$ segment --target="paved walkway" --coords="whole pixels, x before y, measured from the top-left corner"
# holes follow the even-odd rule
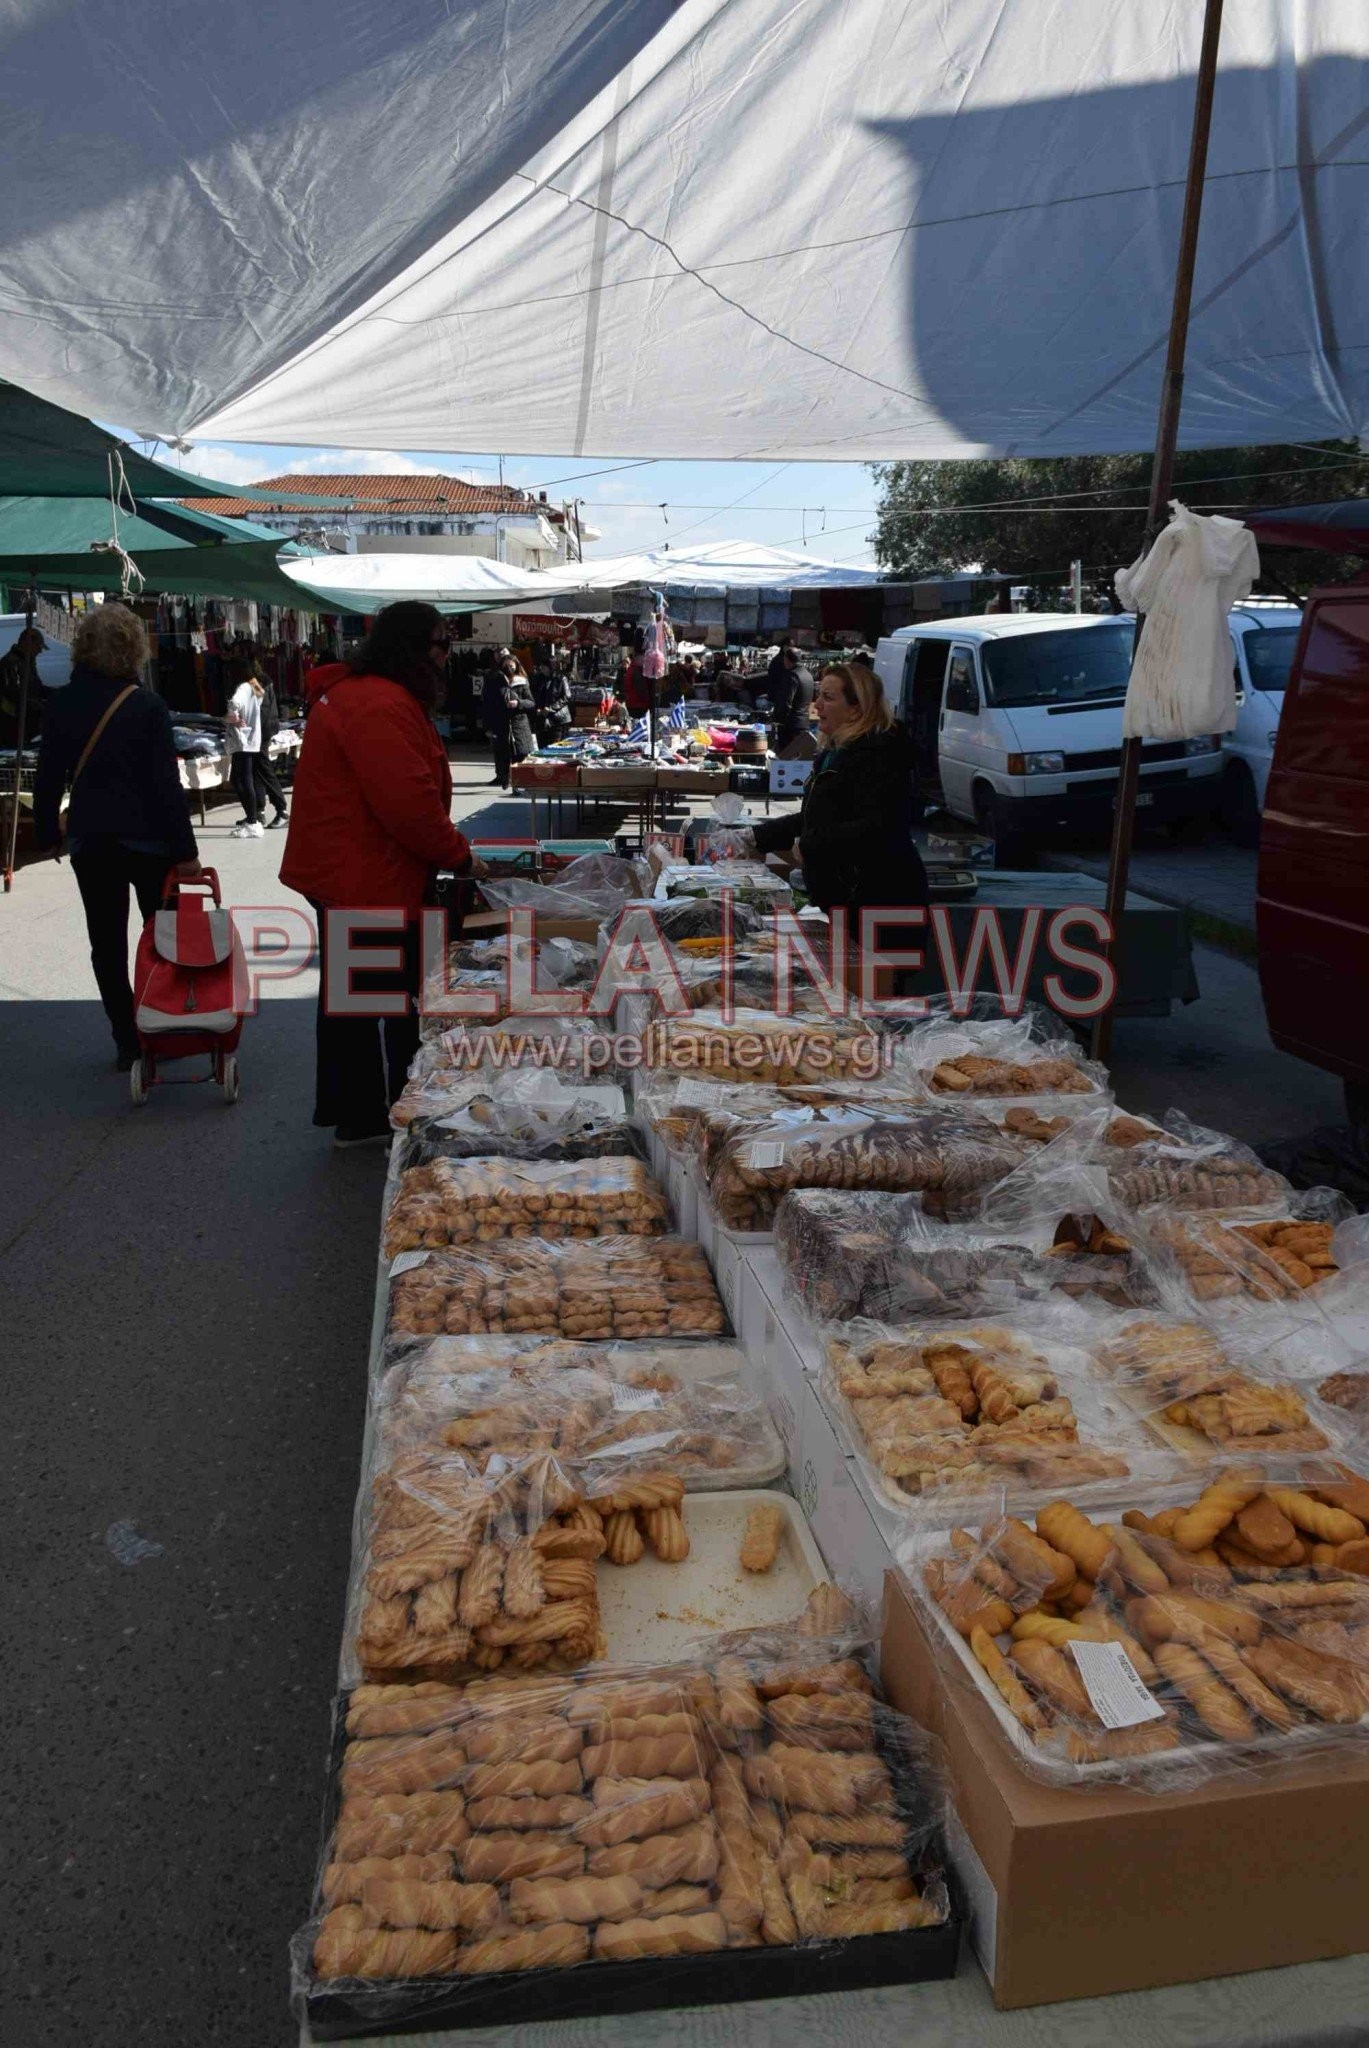
[[[167,1088],[136,1113],[111,1065],[69,868],[26,869],[0,907],[0,1136],[6,1168],[0,1251],[8,1370],[7,1731],[0,1794],[10,1837],[0,2040],[34,2048],[272,2048],[291,2039],[285,1946],[310,1897],[356,1484],[382,1155],[336,1154],[310,1125],[313,975],[307,967],[273,988],[242,1039],[243,1100],[231,1111],[207,1089]],[[1248,968],[1201,955],[1202,1001],[1168,1022],[1123,1024],[1116,1034],[1119,1088],[1138,1109],[1179,1105],[1250,1137],[1296,1130],[1333,1114],[1334,1084],[1268,1048]],[[1009,2038],[992,2015],[951,2028],[944,1997],[910,1993],[804,2004],[810,2035],[880,2043]],[[276,903],[283,834],[232,842],[230,807],[216,809],[201,844],[235,905]],[[793,2030],[784,2006],[645,2023],[677,2040],[775,2043]],[[478,763],[457,767],[457,815],[493,832],[522,830]],[[1013,2040],[1085,2041],[1077,2018],[1012,2030]],[[591,2025],[533,2032],[591,2048],[611,2037]],[[1192,2038],[1155,2018],[1144,2038]],[[1262,2020],[1231,2040],[1266,2039]],[[639,2039],[641,2020],[611,2038]]]
[[[1254,935],[1257,852],[1235,847],[1215,832],[1195,844],[1143,843],[1133,849],[1128,882],[1131,888]],[[1091,845],[1082,848],[1056,849],[1043,856],[1043,865],[1056,870],[1076,870],[1107,879],[1108,852]]]

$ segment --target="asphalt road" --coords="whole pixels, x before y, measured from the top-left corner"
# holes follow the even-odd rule
[[[136,1113],[111,1065],[69,869],[26,869],[0,908],[0,1125],[5,1188],[0,1243],[8,1370],[3,1797],[10,1851],[0,1864],[5,1956],[0,2040],[29,2048],[270,2047],[296,2038],[287,2010],[287,1942],[308,1909],[360,1443],[382,1154],[335,1155],[311,1124],[313,978],[307,971],[277,986],[243,1035],[243,1100],[231,1111],[207,1088],[167,1088]],[[1139,1110],[1178,1106],[1248,1137],[1285,1134],[1338,1115],[1334,1083],[1267,1046],[1253,974],[1236,960],[1202,954],[1203,1000],[1174,1019],[1118,1027],[1118,1095]],[[275,902],[282,835],[233,843],[221,808],[202,839],[235,904]],[[458,769],[460,817],[488,803],[486,762]],[[526,806],[500,806],[485,829],[525,830]]]

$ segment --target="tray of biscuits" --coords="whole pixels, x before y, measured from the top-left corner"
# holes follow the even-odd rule
[[[504,1239],[458,1250],[406,1251],[392,1265],[387,1317],[389,1334],[400,1336],[498,1332],[546,1334],[584,1341],[668,1337],[718,1337],[732,1334],[705,1256],[699,1244],[672,1237],[613,1236],[584,1239]]]
[[[572,1161],[493,1157],[438,1158],[425,1165],[410,1166],[400,1172],[384,1224],[382,1242],[387,1259],[409,1249],[491,1244],[506,1238],[580,1239],[604,1235],[649,1236],[666,1232],[670,1212],[665,1194],[638,1157],[612,1156]]]

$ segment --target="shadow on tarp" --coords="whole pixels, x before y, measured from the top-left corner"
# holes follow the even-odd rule
[[[1061,455],[1150,446],[1154,436],[1194,101],[1192,77],[871,126],[907,158],[911,185],[903,287],[907,357],[939,414],[972,441]],[[1356,253],[1369,200],[1363,63],[1338,56],[1279,77],[1249,69],[1223,69],[1217,81],[1184,394],[1183,443],[1218,446],[1354,433],[1369,407],[1369,359],[1361,342],[1369,321],[1369,271]]]

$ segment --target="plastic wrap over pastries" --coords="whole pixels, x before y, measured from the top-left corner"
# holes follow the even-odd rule
[[[421,1265],[393,1276],[388,1324],[393,1335],[475,1334],[485,1331],[556,1334],[581,1341],[651,1337],[716,1336],[726,1332],[726,1317],[704,1254],[698,1244],[671,1237],[614,1237],[579,1240],[505,1240],[459,1251],[427,1253]]]
[[[403,1250],[461,1244],[489,1244],[507,1238],[583,1238],[613,1234],[648,1235],[665,1233],[670,1216],[665,1193],[637,1157],[607,1157],[585,1161],[529,1160],[489,1157],[458,1160],[442,1158],[401,1172],[382,1235],[385,1253],[390,1259]]]
[[[360,1685],[346,1698],[336,1814],[318,1880],[316,1914],[297,1948],[300,1986],[411,1984],[421,2013],[423,1982],[901,1933],[942,1924],[950,1911],[934,1822],[934,1790],[921,1734],[878,1700],[861,1665],[794,1642],[782,1662],[726,1657],[716,1665],[598,1671],[583,1679],[537,1675],[478,1679],[466,1685]]]
[[[1158,1504],[1085,1514],[1066,1496],[1039,1508],[1033,1525],[1009,1515],[911,1547],[905,1561],[914,1585],[961,1646],[953,1660],[991,1703],[1025,1768],[1062,1783],[1126,1776],[1160,1791],[1203,1774],[1335,1743],[1362,1742],[1369,1720],[1369,1484],[1346,1467],[1319,1466],[1309,1476],[1282,1479],[1257,1460]]]

